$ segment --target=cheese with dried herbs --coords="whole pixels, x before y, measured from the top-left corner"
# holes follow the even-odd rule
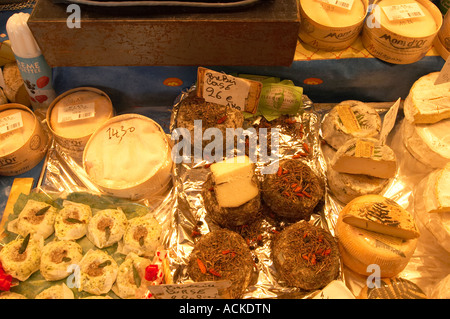
[[[358,137],[369,137],[378,138],[381,131],[381,126],[382,122],[380,116],[374,108],[360,101],[348,100],[350,101],[344,101],[335,106],[323,119],[321,130],[323,139],[336,150],[349,140]]]
[[[404,240],[418,238],[420,234],[413,217],[408,211],[391,199],[378,195],[365,195],[354,199],[346,205],[340,213],[344,222],[353,226],[382,234],[400,238]]]
[[[330,163],[331,167],[338,172],[352,174],[361,174],[381,178],[391,178],[395,176],[397,171],[397,161],[395,153],[388,145],[382,144],[379,140],[371,138],[356,138],[346,142],[345,144],[340,147],[333,157]]]

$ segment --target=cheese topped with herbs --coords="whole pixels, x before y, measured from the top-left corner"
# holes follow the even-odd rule
[[[382,122],[380,117],[374,108],[360,101],[348,100],[350,101],[344,101],[338,104],[324,117],[321,129],[323,138],[329,145],[335,149],[337,149],[349,140],[358,137],[370,137],[377,138],[380,134]]]
[[[360,174],[372,176],[380,178],[391,178],[395,176],[397,169],[397,162],[395,153],[389,146],[382,144],[379,140],[371,138],[357,138],[350,140],[340,147],[330,162],[331,167],[335,170],[342,173],[356,174]]]
[[[405,117],[409,122],[417,124],[426,124],[435,123],[444,119],[450,118],[450,82],[448,82],[436,85],[434,84],[439,75],[440,72],[433,72],[418,79],[412,86],[404,104],[404,111]]]
[[[35,127],[35,118],[33,114],[24,110],[11,108],[0,112],[0,156],[4,156],[17,150],[28,142],[31,136]]]
[[[79,264],[80,268],[80,290],[82,290],[95,295],[100,295],[108,293],[111,289],[116,279],[118,271],[118,264],[109,254],[102,250],[96,250],[90,249],[83,257]]]
[[[50,120],[50,126],[57,135],[68,138],[79,138],[87,136],[91,134],[103,123],[113,115],[113,110],[110,100],[105,96],[93,91],[82,90],[67,95],[57,101],[51,109]]]
[[[258,185],[253,181],[254,175],[255,164],[251,162],[247,156],[239,156],[220,162],[212,164],[210,168],[213,176],[214,188],[216,196],[219,206],[224,207],[239,207],[252,199],[259,194],[259,190]]]
[[[429,36],[436,32],[440,28],[430,11],[422,4],[418,1],[412,0],[383,0],[376,3],[381,7],[380,18],[380,24],[387,29],[399,35],[407,37],[424,37]]]
[[[354,25],[363,20],[366,14],[366,9],[362,0],[357,0],[327,1],[325,0],[300,0],[300,3],[304,12],[313,20],[319,24],[331,27],[345,27]]]
[[[89,140],[83,155],[85,169],[90,178],[99,186],[112,189],[126,189],[146,182],[148,186],[146,190],[156,192],[167,186],[171,179],[172,162],[170,145],[164,132],[158,124],[147,117],[136,114],[125,114],[113,118],[106,122]]]

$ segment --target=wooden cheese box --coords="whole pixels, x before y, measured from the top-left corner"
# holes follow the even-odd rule
[[[67,21],[73,22],[75,11],[68,8],[69,3],[57,3],[51,0],[38,0],[29,19],[28,24],[50,66],[132,66],[241,65],[266,65],[289,66],[293,62],[297,41],[300,22],[297,0],[262,0],[248,7],[220,9],[157,7],[124,7],[116,8],[77,4],[81,18],[79,28],[69,28]]]

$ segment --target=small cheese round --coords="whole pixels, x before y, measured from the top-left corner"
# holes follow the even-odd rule
[[[57,214],[57,209],[51,205],[44,202],[36,201],[29,199],[23,209],[19,214],[15,226],[17,230],[16,232],[24,237],[29,234],[35,234],[41,236],[45,239],[49,237],[54,231],[54,224]]]
[[[157,249],[161,244],[162,227],[158,221],[152,216],[143,216],[141,217],[136,217],[129,220],[123,237],[123,253],[127,254],[132,252],[140,256],[153,257]]]
[[[67,271],[71,264],[78,264],[81,260],[83,256],[81,246],[77,242],[65,240],[63,241],[54,241],[50,242],[43,247],[42,251],[40,267],[40,271],[43,277],[48,281],[53,281],[65,278],[71,273]]]
[[[5,292],[0,293],[0,299],[28,299],[27,297],[21,294],[9,291],[5,291]]]
[[[107,209],[99,211],[91,218],[88,224],[86,237],[98,248],[103,248],[108,247],[118,242],[122,238],[125,233],[128,222],[127,218],[123,211],[119,208],[115,209]]]
[[[20,281],[25,281],[34,273],[39,270],[43,243],[43,238],[40,236],[36,237],[34,236],[30,236],[26,249],[22,252],[26,238],[19,238],[12,241],[3,246],[3,247],[0,251],[0,263],[7,274],[8,274]]]
[[[35,296],[35,299],[75,299],[73,291],[64,283],[61,284],[52,286],[46,289],[45,289]]]
[[[323,139],[331,146],[335,149],[337,149],[350,139],[355,138],[369,137],[378,138],[381,130],[381,118],[374,108],[362,102],[353,100],[350,100],[341,102],[337,105],[328,113],[323,118],[321,129]]]
[[[69,94],[63,94],[63,98],[58,98],[55,104],[49,109],[50,115],[50,128],[59,136],[74,139],[84,137],[92,134],[96,129],[113,115],[113,109],[110,99],[105,95],[98,92],[80,88]],[[73,118],[72,112],[78,116]]]
[[[59,212],[55,220],[55,233],[56,237],[60,240],[76,240],[81,238],[86,235],[87,231],[87,226],[92,216],[92,211],[90,206],[65,200],[63,203],[63,208]]]
[[[450,119],[446,119],[433,124],[413,124],[407,120],[403,121],[402,127],[403,141],[406,148],[416,159],[425,165],[434,168],[443,168],[450,160],[450,135],[447,130],[450,126]]]
[[[421,124],[430,124],[438,122],[445,119],[450,118],[450,82],[448,82],[436,85],[434,84],[440,73],[441,72],[433,72],[419,78],[412,86],[407,97],[406,98],[403,107],[405,117],[410,123]]]
[[[80,289],[89,293],[96,295],[100,295],[108,293],[111,289],[116,279],[118,270],[118,266],[115,260],[105,252],[101,250],[94,250],[90,249],[84,256],[79,265],[80,267]]]

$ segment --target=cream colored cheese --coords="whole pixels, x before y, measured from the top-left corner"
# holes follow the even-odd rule
[[[51,110],[50,119],[50,128],[59,136],[67,138],[79,138],[87,136],[91,134],[103,123],[112,116],[113,112],[110,100],[105,96],[95,92],[87,91],[80,91],[69,94],[58,100]]]
[[[32,113],[24,110],[18,109],[8,109],[0,112],[0,124],[8,122],[10,126],[16,123],[22,123],[22,127],[18,124],[16,129],[11,129],[4,133],[0,135],[0,156],[4,156],[13,152],[17,150],[25,144],[30,138],[34,130],[35,126],[35,118]],[[8,119],[17,118],[17,114],[19,114],[20,120],[18,121],[8,121]],[[4,131],[8,130],[5,126]]]
[[[326,3],[319,0],[300,0],[300,3],[304,11],[311,19],[320,24],[331,27],[343,27],[355,25],[365,17],[366,12],[366,8],[361,0],[354,0],[350,10]]]
[[[436,32],[439,27],[431,13],[427,8],[417,1],[411,0],[383,0],[377,3],[381,7],[380,14],[380,24],[387,29],[399,35],[410,37],[426,37]],[[423,12],[424,16],[415,17],[410,19],[399,19],[390,21],[383,8],[395,5],[400,5],[409,4],[412,3],[417,3],[419,7]]]

